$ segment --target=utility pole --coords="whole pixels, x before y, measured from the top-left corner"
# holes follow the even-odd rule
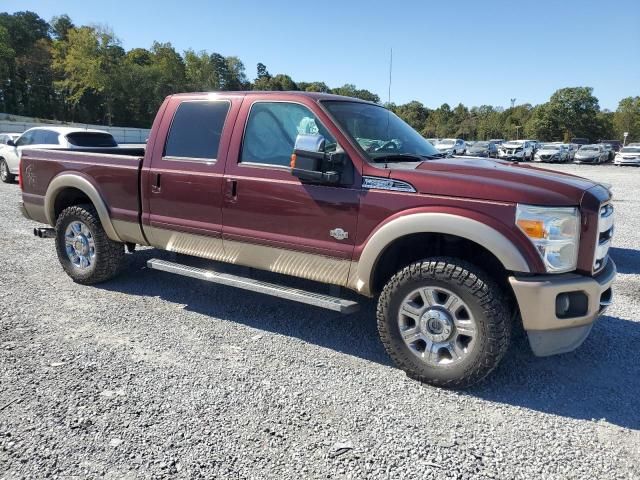
[[[515,126],[516,130],[516,140],[520,139],[519,138],[519,128],[520,130],[521,126]]]
[[[511,108],[515,108],[514,107],[516,101],[516,98],[511,98],[510,100],[511,104]]]

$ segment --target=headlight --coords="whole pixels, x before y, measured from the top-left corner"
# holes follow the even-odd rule
[[[575,270],[578,256],[580,215],[576,207],[542,207],[518,204],[516,210],[516,223],[520,229],[530,240],[536,248],[548,273],[560,273]]]

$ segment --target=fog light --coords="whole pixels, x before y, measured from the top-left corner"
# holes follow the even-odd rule
[[[566,316],[569,311],[570,307],[570,301],[569,294],[565,293],[557,296],[556,299],[556,316],[561,318]]]
[[[588,313],[588,297],[584,291],[574,291],[572,292],[565,292],[557,295],[556,300],[556,317],[560,319],[575,318],[583,316]]]

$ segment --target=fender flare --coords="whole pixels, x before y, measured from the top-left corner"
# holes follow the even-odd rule
[[[60,192],[67,188],[74,188],[84,193],[90,200],[97,212],[101,223],[108,237],[115,241],[122,242],[117,233],[112,223],[107,206],[97,189],[88,179],[80,175],[73,173],[64,173],[55,177],[50,183],[46,192],[44,205],[46,218],[49,224],[54,226],[56,221],[55,214],[55,201]]]
[[[530,268],[524,256],[510,240],[497,230],[477,220],[457,214],[430,212],[423,212],[401,216],[381,226],[369,238],[359,260],[355,264],[348,284],[357,291],[370,297],[375,268],[378,260],[388,246],[397,240],[405,236],[418,233],[437,233],[454,235],[474,242],[481,245],[493,254],[502,264],[506,270],[530,273]]]

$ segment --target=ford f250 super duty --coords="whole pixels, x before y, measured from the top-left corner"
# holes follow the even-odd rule
[[[22,211],[27,217],[50,226],[33,230],[41,237],[54,237],[61,267],[80,285],[109,280],[121,271],[126,252],[139,245],[260,269],[346,288],[377,300],[377,325],[382,342],[395,363],[413,378],[436,385],[461,388],[483,379],[503,358],[515,327],[525,328],[533,353],[542,357],[574,350],[586,339],[594,322],[610,303],[616,267],[608,255],[613,229],[613,208],[609,188],[582,178],[523,165],[477,158],[446,158],[396,115],[376,104],[328,94],[286,92],[173,94],[160,106],[145,150],[101,153],[75,151],[25,150],[21,156],[20,180],[23,191]],[[346,313],[357,309],[357,302],[336,296],[335,287],[322,294],[184,264],[175,260],[151,259],[150,268],[270,294]]]

